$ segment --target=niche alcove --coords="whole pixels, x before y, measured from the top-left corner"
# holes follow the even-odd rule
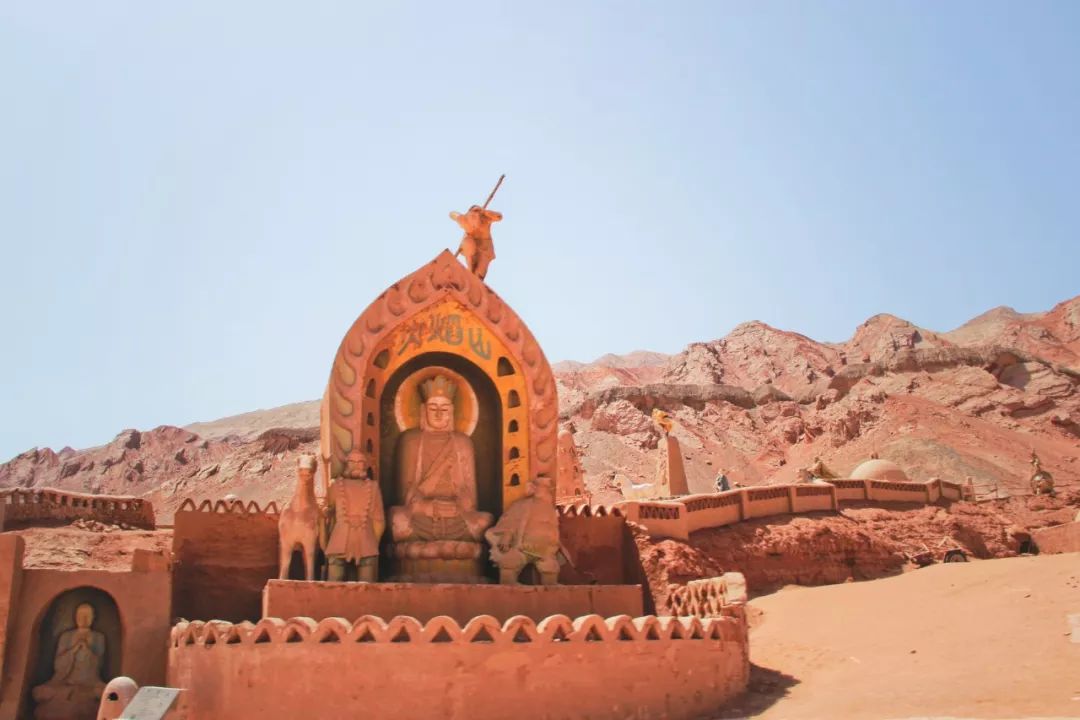
[[[43,614],[36,635],[36,646],[30,653],[31,670],[24,693],[23,707],[29,709],[29,718],[37,711],[37,704],[33,697],[33,689],[51,682],[57,673],[57,652],[64,634],[76,630],[76,610],[83,604],[91,605],[94,613],[91,629],[104,637],[104,652],[100,662],[99,677],[103,684],[107,679],[121,675],[122,629],[118,607],[110,594],[95,587],[85,586],[68,590],[56,596]],[[83,659],[78,661],[93,664],[92,660]],[[52,703],[63,703],[59,698]],[[91,713],[88,718],[93,719],[95,713]],[[71,720],[81,720],[79,716]],[[90,657],[84,653],[83,658]]]

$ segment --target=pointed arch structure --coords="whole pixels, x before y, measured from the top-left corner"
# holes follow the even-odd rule
[[[493,382],[498,391],[500,408],[502,508],[524,495],[526,480],[542,473],[555,478],[558,406],[555,379],[544,353],[524,322],[495,292],[444,250],[432,261],[397,282],[376,298],[351,326],[337,350],[321,409],[321,453],[331,467],[330,477],[339,477],[349,452],[356,447],[368,453],[376,477],[380,477],[385,454],[380,446],[384,436],[383,392],[396,371],[425,354],[457,355],[475,366]]]

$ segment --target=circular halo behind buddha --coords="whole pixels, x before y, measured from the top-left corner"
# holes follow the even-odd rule
[[[460,373],[442,366],[435,365],[420,368],[404,379],[396,392],[394,400],[394,414],[399,431],[403,432],[421,426],[421,419],[423,402],[420,389],[424,384],[438,376],[442,376],[450,381],[456,389],[454,401],[454,429],[467,435],[472,435],[476,428],[479,415],[479,404],[475,391],[471,385]]]

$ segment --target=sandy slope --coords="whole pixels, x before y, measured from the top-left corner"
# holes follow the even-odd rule
[[[792,588],[753,600],[750,607],[764,613],[751,635],[751,657],[755,667],[750,693],[724,718],[745,715],[764,718],[884,718],[935,717],[1008,718],[1041,716],[1080,717],[1080,642],[1071,642],[1067,615],[1080,613],[1080,553],[938,565],[881,580],[813,588]]]

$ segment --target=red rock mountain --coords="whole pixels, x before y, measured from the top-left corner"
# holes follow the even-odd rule
[[[842,475],[875,452],[902,465],[913,479],[972,477],[980,488],[1020,494],[1027,492],[1028,460],[1033,449],[1063,488],[1080,485],[1080,296],[1043,313],[1024,314],[998,307],[947,333],[932,332],[890,315],[876,315],[861,325],[846,343],[823,343],[758,322],[743,323],[722,339],[692,344],[675,356],[640,351],[624,356],[605,356],[592,363],[563,362],[556,365],[563,422],[573,429],[582,452],[587,482],[599,500],[615,500],[622,482],[651,482],[655,473],[659,435],[649,416],[655,407],[673,414],[692,492],[710,490],[720,469],[742,484],[786,482],[817,456]],[[168,517],[184,497],[220,497],[232,493],[246,500],[285,500],[292,492],[295,454],[317,448],[318,403],[307,402],[180,428],[163,427],[143,432],[126,430],[105,446],[80,451],[33,449],[0,466],[0,487],[52,486],[82,491],[145,495]]]

